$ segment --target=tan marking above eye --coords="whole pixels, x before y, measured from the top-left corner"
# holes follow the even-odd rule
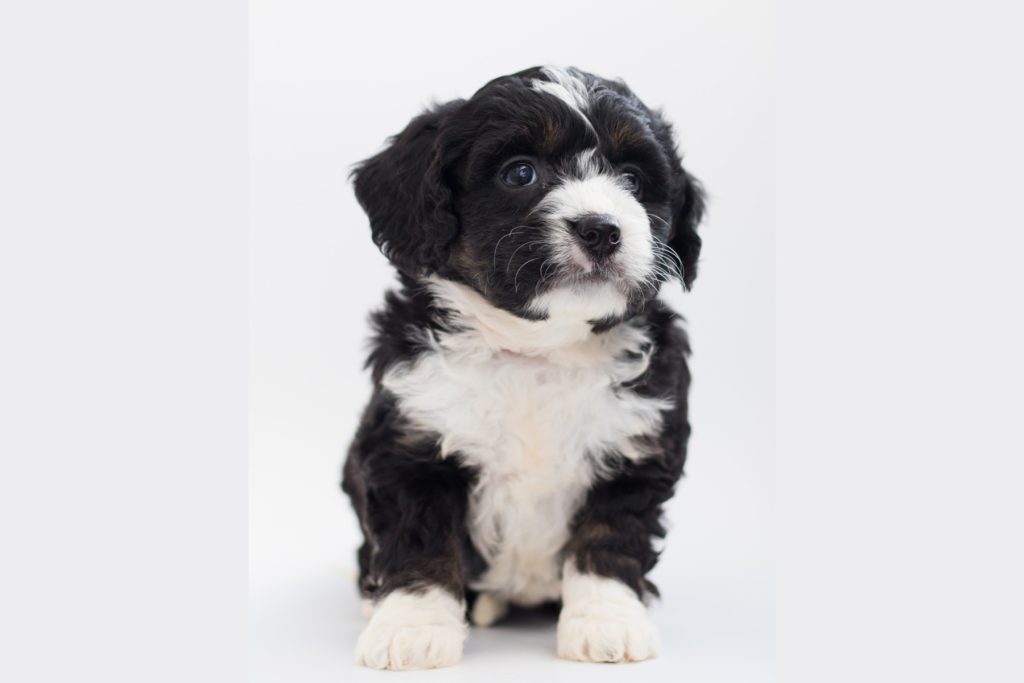
[[[610,131],[610,140],[614,149],[619,150],[623,148],[638,145],[643,142],[644,138],[643,131],[629,124],[619,126]]]

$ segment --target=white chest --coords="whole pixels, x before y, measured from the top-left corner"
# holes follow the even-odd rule
[[[442,457],[455,454],[479,472],[470,500],[469,534],[490,567],[472,588],[494,593],[525,605],[559,597],[561,551],[568,539],[571,520],[611,453],[640,458],[634,439],[658,429],[666,401],[640,397],[619,385],[640,375],[646,368],[648,355],[623,353],[643,346],[643,332],[630,330],[618,335],[596,337],[556,353],[530,355],[502,352],[482,344],[469,333],[456,333],[435,341],[434,349],[420,356],[414,363],[398,366],[388,374],[383,383],[396,396],[403,413],[418,429],[438,435]]]

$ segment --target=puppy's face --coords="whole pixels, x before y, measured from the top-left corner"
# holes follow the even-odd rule
[[[401,272],[414,276],[433,274],[468,284],[495,305],[525,318],[542,319],[566,310],[580,312],[596,323],[610,323],[642,308],[665,280],[675,276],[688,286],[693,280],[701,242],[695,231],[704,205],[699,186],[682,168],[668,124],[639,101],[625,85],[571,69],[536,68],[491,81],[468,100],[445,104],[416,118],[383,152],[363,163],[354,173],[357,196],[370,217],[375,240]]]

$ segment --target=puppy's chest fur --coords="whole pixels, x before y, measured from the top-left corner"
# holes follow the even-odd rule
[[[623,326],[600,335],[588,334],[575,342],[540,352],[526,353],[503,350],[490,331],[472,327],[429,336],[427,349],[413,360],[393,367],[384,378],[384,386],[395,395],[401,412],[415,430],[439,439],[441,457],[458,457],[478,474],[470,495],[467,524],[471,540],[489,565],[470,587],[526,605],[559,598],[562,551],[569,538],[571,521],[593,483],[609,472],[616,457],[639,459],[645,455],[639,438],[657,432],[669,401],[639,395],[626,385],[646,372],[652,347],[643,328]]]

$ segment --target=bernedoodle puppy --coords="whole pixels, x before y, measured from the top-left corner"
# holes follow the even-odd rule
[[[658,558],[652,542],[665,535],[660,514],[682,473],[687,445],[688,343],[677,315],[655,296],[672,279],[691,287],[702,242],[696,230],[705,206],[701,186],[683,169],[668,122],[641,102],[624,83],[573,69],[541,67],[494,79],[472,96],[428,109],[353,172],[355,194],[368,215],[373,239],[398,271],[401,285],[372,317],[374,332],[369,360],[374,389],[345,464],[342,487],[353,503],[366,539],[358,552],[361,591],[371,617],[356,645],[358,662],[378,669],[409,669],[451,666],[460,660],[470,621],[484,627],[503,617],[509,606],[560,602],[556,652],[566,659],[613,662],[645,660],[658,651],[658,635],[642,601],[657,590],[646,577]]]

